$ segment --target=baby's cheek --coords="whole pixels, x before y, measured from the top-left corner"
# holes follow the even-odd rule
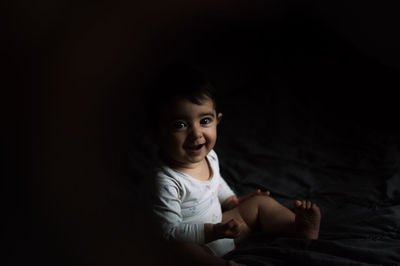
[[[179,147],[183,145],[184,139],[179,137],[180,136],[172,136],[168,141],[170,146],[173,147]]]
[[[216,142],[216,138],[210,138],[207,142],[208,146],[211,148],[213,148]]]

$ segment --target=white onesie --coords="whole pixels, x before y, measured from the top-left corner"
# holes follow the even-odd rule
[[[204,223],[220,223],[222,219],[221,203],[231,196],[235,195],[220,174],[218,158],[213,149],[206,157],[212,169],[212,175],[210,179],[206,181],[201,181],[186,174],[166,166],[161,166],[156,178],[158,189],[158,196],[154,207],[154,211],[161,220],[163,236],[168,240],[186,241],[204,244]],[[221,257],[235,248],[234,239],[219,239],[206,244],[214,253],[217,256]]]

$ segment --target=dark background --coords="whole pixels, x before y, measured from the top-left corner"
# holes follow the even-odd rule
[[[126,143],[130,142],[129,130],[141,127],[141,118],[146,110],[140,103],[144,85],[154,71],[171,60],[180,59],[192,62],[207,69],[218,90],[219,106],[224,113],[224,134],[246,134],[264,122],[252,120],[252,112],[264,111],[272,136],[283,138],[293,132],[294,124],[309,130],[319,125],[342,134],[375,134],[386,136],[398,134],[399,125],[396,113],[396,91],[399,87],[400,45],[397,36],[399,21],[394,4],[359,1],[249,1],[190,1],[103,2],[75,1],[8,1],[4,9],[6,30],[3,36],[3,58],[4,72],[2,105],[5,122],[2,134],[4,148],[2,197],[3,239],[7,246],[6,265],[20,265],[33,261],[43,264],[85,264],[124,265],[134,261],[157,260],[151,251],[157,244],[142,239],[153,239],[151,227],[141,210],[128,205],[130,197],[129,180],[126,176]]]

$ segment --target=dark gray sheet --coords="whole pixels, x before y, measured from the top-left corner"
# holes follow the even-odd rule
[[[250,107],[252,116],[244,115],[232,109],[225,114],[225,125],[221,124],[220,135],[216,149],[220,157],[222,174],[239,195],[247,193],[257,188],[270,190],[273,197],[291,209],[293,199],[308,199],[318,204],[321,208],[322,216],[320,239],[314,241],[274,236],[258,233],[243,243],[225,257],[251,265],[398,265],[400,261],[400,186],[398,137],[395,132],[381,131],[356,125],[334,129],[316,121],[307,124],[305,118],[298,115],[294,121],[296,110],[287,116],[286,124],[272,128],[263,127],[261,121],[268,122],[261,111],[267,107],[257,104]],[[235,125],[227,125],[230,120],[226,116],[234,116],[236,121],[246,121],[249,130],[235,130]],[[233,102],[239,102],[234,99],[229,99]]]

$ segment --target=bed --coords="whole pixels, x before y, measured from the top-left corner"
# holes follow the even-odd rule
[[[341,128],[336,130],[315,122],[307,125],[307,120],[293,114],[291,123],[273,131],[263,119],[262,113],[263,105],[255,103],[250,113],[260,115],[242,117],[240,110],[233,109],[225,115],[225,122],[221,124],[220,135],[216,149],[220,157],[222,174],[237,194],[243,195],[256,189],[270,190],[273,197],[291,209],[293,199],[307,199],[316,203],[321,207],[322,219],[320,238],[314,241],[274,236],[258,233],[239,245],[236,250],[225,257],[251,265],[399,265],[400,259],[400,186],[398,137],[355,126]],[[243,121],[247,130],[235,130],[238,121]]]
[[[229,32],[226,25],[207,33],[207,38],[191,35],[185,37],[183,58],[188,57],[208,71],[218,93],[217,98],[218,110],[225,115],[218,129],[218,140],[215,148],[221,164],[221,174],[238,195],[243,195],[256,189],[269,190],[274,198],[291,209],[294,198],[312,200],[321,208],[322,220],[319,240],[307,240],[255,233],[224,257],[250,265],[400,265],[400,134],[396,112],[395,88],[397,83],[398,71],[374,60],[359,51],[338,33],[318,20],[295,16],[285,22],[271,21],[251,27],[242,24]],[[153,148],[141,140],[136,142],[136,148],[142,155],[132,155],[132,161],[141,166],[148,164]],[[145,175],[142,166],[133,171]]]
[[[223,100],[219,102],[219,110],[225,114],[218,130],[219,134],[215,150],[219,156],[222,175],[238,195],[243,195],[256,189],[269,190],[272,196],[287,207],[292,208],[293,199],[305,199],[313,201],[321,208],[322,218],[319,240],[307,240],[255,233],[225,257],[249,265],[398,265],[400,261],[400,182],[399,165],[400,161],[399,136],[396,130],[381,131],[371,126],[341,122],[341,127],[329,120],[320,120],[302,108],[304,102],[290,97],[286,98],[290,111],[283,113],[275,110],[279,105],[268,104],[269,92],[255,94],[247,93],[245,98],[242,93],[224,93]],[[138,165],[145,166],[152,151],[146,143],[142,141],[141,154],[134,159]]]
[[[400,261],[400,182],[399,165],[400,161],[399,136],[357,126],[334,129],[324,124],[301,119],[301,112],[295,109],[280,121],[280,125],[266,119],[264,112],[267,107],[261,103],[263,97],[251,98],[252,105],[244,104],[245,99],[239,94],[230,96],[224,95],[227,105],[223,104],[224,118],[220,125],[218,138],[215,150],[219,156],[222,175],[237,194],[243,195],[259,188],[271,191],[270,195],[290,209],[294,199],[305,199],[313,201],[321,208],[322,220],[319,240],[308,240],[256,233],[251,236],[225,257],[249,265],[398,265]],[[148,163],[145,156],[151,156],[147,145],[142,141],[144,158],[139,156],[134,161],[141,160],[140,166]],[[234,106],[246,106],[246,111]]]

